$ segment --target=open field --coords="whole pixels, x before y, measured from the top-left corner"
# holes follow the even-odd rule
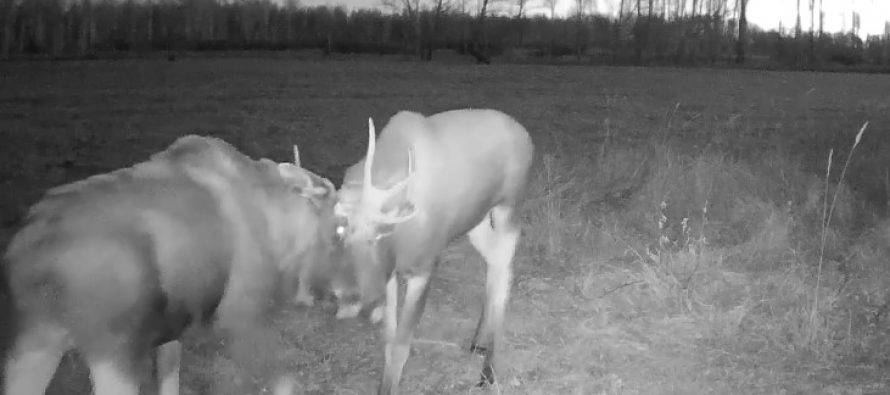
[[[464,107],[494,107],[515,116],[530,132],[538,147],[533,181],[523,208],[523,230],[507,327],[506,375],[492,394],[887,394],[890,384],[890,198],[890,76],[710,70],[427,64],[369,59],[329,61],[244,58],[73,62],[0,63],[0,242],[4,248],[19,216],[44,188],[141,161],[186,133],[211,134],[227,140],[251,156],[288,160],[294,143],[300,145],[303,165],[339,184],[344,169],[365,153],[367,117],[372,116],[380,128],[398,109],[432,112]],[[405,394],[488,393],[473,388],[482,360],[466,352],[484,294],[482,261],[462,239],[444,254],[402,383]],[[383,359],[377,330],[363,320],[334,321],[331,306],[290,307],[281,315],[279,328],[289,347],[278,350],[282,363],[292,368],[306,394],[372,394]],[[196,341],[184,359],[183,394],[206,394],[211,382],[234,382],[234,370],[211,340]],[[74,357],[66,357],[49,393],[89,394],[87,372]],[[863,122],[870,122],[838,188],[838,176]],[[830,227],[821,226],[826,199],[833,206]],[[833,147],[833,166],[826,189],[825,164]],[[0,338],[8,337],[4,313]]]

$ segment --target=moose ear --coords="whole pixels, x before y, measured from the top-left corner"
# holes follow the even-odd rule
[[[316,200],[326,196],[329,191],[333,190],[332,184],[326,179],[322,186],[316,185],[311,175],[305,170],[299,167],[289,163],[280,163],[278,166],[280,176],[286,181],[292,185],[292,190],[306,198],[317,204]]]
[[[289,181],[293,181],[297,180],[301,181],[305,178],[302,169],[295,165],[290,163],[279,163],[277,167],[280,175],[284,179]]]

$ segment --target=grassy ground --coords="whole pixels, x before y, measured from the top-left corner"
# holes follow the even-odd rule
[[[516,261],[516,276],[509,314],[506,374],[495,394],[890,394],[890,336],[887,319],[890,278],[890,174],[890,80],[889,76],[746,71],[435,64],[375,60],[200,59],[0,64],[0,181],[6,191],[0,197],[3,246],[19,214],[47,187],[139,161],[186,133],[212,134],[228,140],[248,154],[287,161],[293,143],[300,145],[304,165],[339,183],[344,168],[362,157],[367,116],[381,125],[399,109],[432,112],[463,107],[493,107],[514,115],[532,134],[538,148],[533,182],[522,210],[524,237]],[[481,260],[463,240],[445,252],[403,381],[404,393],[483,393],[473,388],[482,360],[465,352],[482,304],[484,273]],[[371,394],[383,357],[376,330],[365,322],[333,320],[330,305],[313,308],[288,307],[278,321],[286,346],[278,351],[283,366],[291,367],[306,394]],[[212,382],[231,383],[235,370],[210,340],[193,342],[184,362],[184,394],[206,393]],[[53,384],[51,394],[88,393],[87,373],[74,357],[67,357]],[[837,177],[863,122],[870,122],[840,185]],[[834,201],[830,226],[822,226],[826,201]],[[832,170],[827,188],[825,172],[829,149],[834,149]]]

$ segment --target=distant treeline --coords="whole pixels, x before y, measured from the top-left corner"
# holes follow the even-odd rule
[[[0,58],[32,57],[77,58],[112,52],[321,49],[325,54],[340,53],[412,54],[421,59],[431,60],[435,50],[446,48],[470,55],[483,63],[496,56],[515,61],[572,61],[603,64],[669,64],[684,65],[753,62],[767,66],[797,68],[853,67],[885,67],[890,65],[890,28],[881,36],[871,36],[863,43],[854,32],[823,34],[819,31],[802,31],[799,25],[791,32],[763,31],[745,26],[744,7],[748,0],[691,0],[692,9],[685,0],[620,0],[620,15],[610,17],[590,11],[589,0],[575,0],[576,10],[566,17],[552,17],[556,0],[539,0],[550,9],[549,16],[526,16],[531,0],[482,0],[472,6],[465,0],[389,0],[393,14],[371,9],[347,12],[342,8],[300,6],[293,0],[279,4],[266,0],[72,0],[0,0]]]

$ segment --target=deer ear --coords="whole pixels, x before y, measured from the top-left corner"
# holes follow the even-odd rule
[[[382,223],[389,224],[398,224],[409,220],[415,216],[417,212],[417,208],[410,199],[404,199],[399,202],[387,210],[383,211],[382,216]]]

